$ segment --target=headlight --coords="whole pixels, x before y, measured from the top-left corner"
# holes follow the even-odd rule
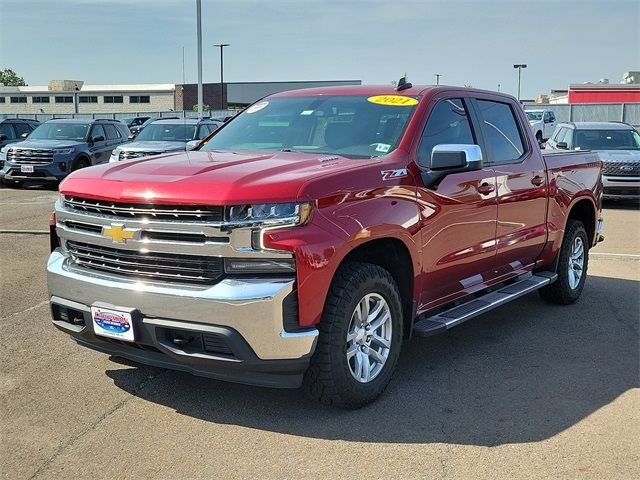
[[[54,154],[62,155],[66,155],[71,154],[74,150],[74,148],[61,148],[59,149],[55,149],[53,150]]]
[[[307,223],[310,217],[312,208],[311,203],[285,203],[281,204],[267,204],[245,205],[228,207],[227,214],[227,220],[232,223],[241,223],[271,225],[303,225]]]

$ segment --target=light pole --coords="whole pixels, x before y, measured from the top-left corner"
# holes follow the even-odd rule
[[[437,74],[435,74],[436,80],[436,85],[439,85],[439,80],[442,75],[442,74],[435,73]]]
[[[497,91],[500,92],[500,89],[501,85],[499,82],[497,86]]]
[[[224,94],[223,71],[223,48],[231,45],[229,44],[215,44],[214,47],[220,47],[220,109],[223,110],[224,108]]]
[[[521,81],[521,71],[523,68],[527,68],[527,64],[514,64],[513,67],[518,70],[518,90],[517,97],[518,101],[520,101]]]
[[[197,20],[197,65],[198,83],[197,87],[198,105],[198,119],[202,119],[203,115],[203,94],[202,71],[202,33],[201,10],[201,0],[196,0]]]

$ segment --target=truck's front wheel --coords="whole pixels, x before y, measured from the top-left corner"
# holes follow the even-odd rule
[[[389,273],[381,267],[371,264],[354,262],[343,265],[336,274],[328,296],[319,329],[320,333],[317,346],[304,380],[304,388],[311,397],[324,403],[351,408],[357,408],[373,401],[383,392],[391,378],[399,356],[403,334],[402,308],[397,285]]]

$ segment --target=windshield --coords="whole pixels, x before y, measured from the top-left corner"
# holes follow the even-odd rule
[[[575,136],[575,147],[580,149],[601,150],[640,150],[640,135],[634,130],[577,130]]]
[[[143,128],[136,138],[136,141],[170,141],[187,142],[193,140],[194,136],[196,125],[192,124],[174,123],[157,123],[153,124],[150,124]]]
[[[542,119],[543,113],[544,112],[537,112],[527,111],[529,112],[525,112],[529,120],[538,121]]]
[[[387,154],[396,148],[418,101],[414,98],[400,95],[388,95],[371,97],[363,96],[322,96],[276,98],[259,102],[248,108],[212,137],[200,150],[270,150],[293,151],[340,155],[351,158],[368,158]]]
[[[86,137],[90,126],[90,124],[76,123],[59,123],[45,123],[37,127],[29,136],[29,140],[38,139],[63,140],[85,141]]]

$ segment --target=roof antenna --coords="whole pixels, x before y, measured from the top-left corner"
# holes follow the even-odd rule
[[[399,80],[396,87],[396,91],[400,91],[412,88],[412,84],[411,83],[407,81],[407,75],[405,71],[404,77],[400,78]]]

